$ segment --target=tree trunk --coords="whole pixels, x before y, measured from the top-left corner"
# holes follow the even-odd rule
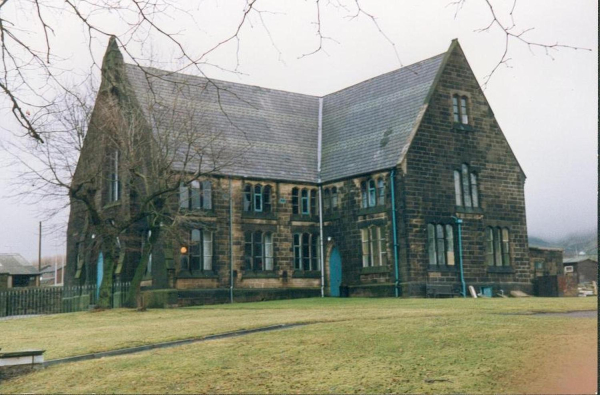
[[[116,249],[113,245],[107,246],[103,244],[106,247],[104,252],[102,250],[103,256],[103,278],[101,283],[97,305],[100,308],[112,308],[111,303],[113,287],[114,258],[115,254],[114,252]]]
[[[140,261],[137,266],[131,284],[127,300],[127,305],[131,307],[136,307],[139,309],[143,308],[141,297],[141,281],[142,281],[146,270],[150,255],[152,253],[153,247],[158,239],[160,234],[160,227],[155,227],[150,229],[151,231],[151,235],[146,246],[142,252]]]

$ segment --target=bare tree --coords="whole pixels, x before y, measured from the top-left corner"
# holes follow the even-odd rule
[[[204,71],[206,67],[223,67],[209,62],[209,56],[225,45],[235,45],[235,50],[238,55],[244,29],[256,25],[263,26],[274,47],[274,41],[266,21],[266,15],[275,15],[262,0],[246,0],[240,3],[239,11],[231,30],[210,47],[198,50],[195,46],[187,46],[182,33],[172,29],[172,21],[184,19],[195,23],[194,16],[201,11],[200,4],[196,10],[192,4],[186,7],[170,0],[130,0],[118,2],[109,2],[102,0],[90,0],[83,2],[68,0],[0,0],[0,91],[10,104],[12,113],[25,132],[36,141],[44,142],[47,131],[42,130],[46,118],[53,108],[54,100],[68,90],[63,80],[64,70],[57,66],[60,62],[55,43],[62,39],[59,29],[62,21],[73,23],[83,33],[89,49],[89,62],[91,70],[101,68],[93,53],[97,41],[105,43],[107,38],[114,35],[120,47],[133,63],[140,65],[147,63],[139,50],[140,44],[149,40],[161,41],[165,47],[180,64],[179,71],[193,72],[206,77]],[[352,20],[364,18],[371,22],[373,27],[390,46],[400,61],[396,45],[380,25],[375,15],[367,10],[361,0],[312,0],[314,5],[314,18],[308,22],[315,24],[316,43],[314,49],[302,56],[308,56],[324,50],[327,41],[335,42],[335,38],[325,34],[327,27],[322,17],[324,7],[334,8],[341,19]],[[488,76],[492,76],[498,68],[509,61],[509,42],[516,42],[532,48],[541,48],[547,52],[561,48],[580,49],[574,46],[530,41],[524,36],[530,29],[517,30],[513,17],[516,5],[516,0],[507,15],[501,15],[491,0],[476,0],[489,9],[492,21],[480,31],[497,28],[507,37],[503,55]],[[467,0],[456,0],[449,3],[460,9]],[[150,77],[157,77],[150,71],[146,71]],[[513,22],[504,23],[506,19]],[[235,70],[239,64],[239,56]]]
[[[140,285],[155,245],[165,235],[167,240],[181,238],[181,227],[187,223],[202,224],[205,211],[181,209],[178,199],[180,191],[219,174],[227,167],[243,158],[244,146],[231,147],[226,136],[210,126],[211,122],[199,107],[186,97],[197,90],[197,84],[187,83],[163,75],[148,81],[149,87],[146,97],[135,96],[132,92],[118,92],[107,70],[96,99],[88,93],[78,96],[72,88],[61,101],[65,109],[55,104],[47,115],[42,131],[47,138],[44,145],[28,141],[10,147],[14,159],[25,169],[20,180],[19,194],[34,199],[55,199],[57,211],[70,205],[71,216],[76,216],[85,222],[81,239],[89,247],[103,251],[103,276],[98,303],[99,307],[108,307],[116,265],[127,248],[135,250],[143,238],[145,243],[133,279],[129,301],[134,305],[140,290]],[[177,91],[164,99],[151,88],[155,81],[170,82]],[[219,91],[213,88],[213,94],[218,95]],[[80,156],[86,158],[85,162],[79,161]],[[130,90],[121,84],[120,88]]]

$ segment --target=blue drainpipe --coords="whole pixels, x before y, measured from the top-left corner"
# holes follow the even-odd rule
[[[395,297],[399,297],[399,283],[400,285],[399,272],[398,256],[397,247],[397,238],[396,215],[395,188],[395,169],[392,169],[390,175],[390,183],[392,206],[392,217],[393,239],[393,250],[394,254],[395,274]]]
[[[464,278],[463,262],[462,249],[462,237],[461,226],[463,222],[462,219],[458,218],[455,217],[456,222],[457,226],[458,240],[458,253],[460,273],[461,279],[462,289],[462,293],[463,297],[466,297],[466,284]]]

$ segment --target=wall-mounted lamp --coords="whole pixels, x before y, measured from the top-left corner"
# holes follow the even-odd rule
[[[180,249],[180,253],[183,254],[187,254],[188,250],[189,249],[185,246],[182,246]]]

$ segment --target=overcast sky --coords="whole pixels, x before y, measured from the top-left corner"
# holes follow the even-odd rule
[[[597,223],[597,121],[598,41],[597,2],[589,0],[522,0],[517,3],[514,14],[517,30],[535,28],[525,36],[534,41],[565,44],[592,49],[592,52],[561,49],[546,56],[543,50],[532,50],[517,42],[510,43],[510,68],[501,67],[488,83],[485,93],[501,127],[527,176],[525,187],[529,235],[555,239],[570,233],[594,229]],[[504,35],[496,29],[481,33],[474,30],[487,26],[491,18],[483,0],[468,0],[455,19],[456,9],[445,1],[362,1],[363,8],[377,17],[381,29],[395,45],[398,57],[390,44],[367,17],[347,18],[347,12],[334,6],[338,1],[322,2],[321,23],[322,34],[334,40],[324,40],[324,50],[309,56],[301,56],[318,48],[314,1],[259,1],[262,18],[270,32],[270,38],[256,13],[250,15],[250,23],[240,32],[239,53],[234,41],[212,54],[209,62],[233,70],[239,57],[238,73],[226,72],[212,66],[203,70],[213,78],[314,95],[324,95],[364,80],[446,51],[453,38],[458,38],[480,85],[501,58],[504,48]],[[0,252],[17,252],[31,260],[37,258],[37,228],[44,206],[33,207],[8,197],[18,170],[4,166],[0,171]],[[169,28],[180,33],[180,38],[188,47],[201,52],[227,37],[240,21],[243,1],[206,1],[193,3],[195,21],[177,17],[175,22],[165,19]],[[56,25],[52,46],[65,60],[60,65],[66,69],[65,77],[77,82],[89,70],[91,61],[81,26],[62,14],[49,17]],[[172,69],[178,66],[170,57],[171,52],[159,39],[145,41],[143,51],[152,55],[160,67]],[[0,140],[16,139],[9,131],[16,130],[5,101],[0,100]],[[60,253],[64,250],[64,231],[43,239],[44,255]],[[107,39],[95,41],[92,50],[97,60],[101,59]],[[512,1],[495,0],[498,10],[512,5]],[[114,32],[121,28],[108,20],[103,23]],[[0,151],[0,163],[6,163],[7,153]],[[66,221],[66,213],[55,222]]]

